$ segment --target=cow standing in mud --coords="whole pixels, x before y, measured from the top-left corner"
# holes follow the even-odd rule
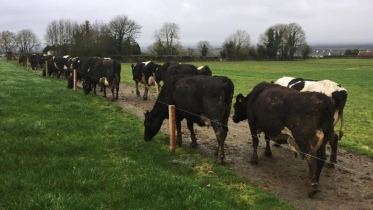
[[[121,64],[118,62],[110,58],[93,58],[86,60],[87,64],[83,64],[84,70],[80,74],[84,75],[83,87],[85,94],[89,94],[89,92],[93,90],[96,95],[96,86],[97,84],[103,88],[104,96],[106,98],[106,87],[110,87],[112,94],[112,101],[118,100],[120,82],[121,72]]]
[[[323,94],[314,92],[306,92],[304,93],[277,85],[263,82],[254,87],[252,91],[245,97],[240,93],[236,98],[236,102],[234,105],[234,112],[233,121],[237,123],[244,120],[248,120],[253,143],[253,153],[251,159],[252,164],[258,162],[257,148],[259,140],[257,134],[262,131],[265,135],[266,143],[265,156],[271,156],[272,154],[270,147],[269,140],[283,140],[285,135],[287,141],[277,143],[288,143],[291,149],[303,158],[306,158],[309,166],[309,176],[312,186],[315,190],[310,193],[310,197],[315,193],[318,185],[320,174],[326,158],[325,151],[325,144],[334,136],[333,125],[333,120],[334,108],[330,99]]]
[[[169,78],[165,83],[154,105],[152,110],[145,113],[144,130],[144,140],[149,141],[156,135],[160,128],[164,119],[168,117],[168,105],[175,105],[176,109],[175,118],[176,116],[177,144],[182,145],[181,122],[184,118],[187,120],[187,125],[191,135],[192,142],[191,147],[197,147],[197,139],[194,132],[193,125],[195,122],[200,126],[211,125],[215,133],[218,143],[217,154],[222,164],[225,156],[224,149],[224,142],[227,135],[228,129],[227,125],[230,112],[232,99],[234,90],[234,86],[231,80],[226,77],[216,77],[193,75],[195,76],[188,76],[180,75]]]
[[[136,63],[136,65],[132,64],[131,66],[132,70],[133,80],[135,81],[136,89],[136,95],[140,97],[140,92],[138,87],[138,83],[140,83],[144,84],[144,92],[143,99],[147,101],[149,85],[150,86],[154,86],[155,85],[157,89],[157,91],[159,91],[159,87],[154,78],[155,77],[154,75],[156,70],[159,66],[159,65],[151,61],[147,61],[147,62]]]
[[[334,121],[334,125],[335,127],[340,120],[340,126],[338,135],[336,134],[333,139],[330,140],[331,151],[330,160],[331,164],[327,164],[332,168],[337,161],[337,155],[338,141],[342,138],[344,133],[343,120],[343,112],[347,99],[348,94],[346,89],[339,84],[333,81],[329,80],[318,80],[320,81],[312,80],[307,80],[302,78],[286,77],[281,77],[273,83],[303,92],[307,92],[307,91],[323,93],[324,94],[333,100],[333,105],[335,106]]]

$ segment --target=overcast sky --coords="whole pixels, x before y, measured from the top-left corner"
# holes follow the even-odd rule
[[[304,29],[308,43],[313,44],[320,44],[373,43],[373,0],[246,0],[109,0],[104,1],[90,0],[0,0],[0,31],[7,30],[16,32],[21,29],[32,29],[43,42],[47,24],[53,20],[64,18],[78,21],[80,23],[85,20],[107,22],[116,15],[126,15],[143,27],[138,41],[143,48],[153,42],[154,32],[160,28],[164,22],[176,22],[180,28],[180,37],[183,45],[194,46],[199,40],[207,40],[214,45],[220,45],[226,37],[238,29],[246,30],[251,35],[251,41],[254,45],[260,36],[269,26],[279,23],[286,23],[295,22],[300,24]]]

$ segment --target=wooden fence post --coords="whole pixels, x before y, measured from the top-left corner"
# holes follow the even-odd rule
[[[169,148],[172,153],[175,153],[176,145],[175,125],[175,105],[169,105],[169,138],[170,141]]]
[[[76,69],[73,69],[73,90],[76,90],[76,84],[77,74]]]

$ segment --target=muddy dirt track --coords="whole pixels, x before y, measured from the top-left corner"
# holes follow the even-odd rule
[[[257,186],[263,190],[268,191],[291,204],[300,209],[373,209],[373,159],[368,157],[354,154],[341,149],[338,152],[338,164],[344,167],[336,167],[333,169],[324,167],[320,179],[320,190],[322,191],[315,195],[312,199],[308,197],[309,184],[307,176],[308,172],[308,167],[306,161],[299,158],[295,158],[293,154],[286,145],[279,147],[271,146],[273,155],[270,157],[264,157],[265,142],[261,136],[258,150],[259,160],[259,165],[251,165],[249,162],[252,152],[251,139],[249,136],[249,130],[247,122],[242,122],[236,125],[230,118],[228,135],[225,142],[226,162],[226,167],[230,168],[237,174]],[[149,91],[148,101],[144,101],[141,97],[136,97],[134,85],[121,84],[120,95],[117,104],[132,113],[143,119],[145,110],[151,110],[156,98],[154,88]],[[196,135],[198,139],[198,145],[197,149],[210,158],[215,158],[214,154],[217,144],[215,136],[211,128],[195,126]],[[183,146],[188,147],[191,141],[189,135],[185,122],[182,123],[183,140]],[[167,127],[168,123],[166,119],[162,126],[161,131],[167,134]],[[111,99],[111,93],[108,89],[108,99]],[[140,87],[141,95],[144,88]],[[327,154],[330,154],[328,147]]]

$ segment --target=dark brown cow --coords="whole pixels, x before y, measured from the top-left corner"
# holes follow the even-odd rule
[[[264,132],[267,141],[265,155],[270,156],[272,155],[269,144],[269,139],[275,140],[282,136],[287,136],[287,142],[292,150],[306,158],[309,166],[309,177],[311,181],[311,186],[317,188],[321,171],[326,158],[325,151],[325,145],[329,139],[333,138],[333,120],[334,108],[331,99],[324,94],[312,92],[299,92],[295,90],[276,85],[263,82],[254,87],[253,91],[245,97],[240,93],[236,98],[236,102],[234,106],[235,113],[232,120],[237,123],[244,120],[248,119],[249,126],[251,131],[254,151],[251,160],[252,164],[258,162],[257,148],[258,144],[257,132]]]

